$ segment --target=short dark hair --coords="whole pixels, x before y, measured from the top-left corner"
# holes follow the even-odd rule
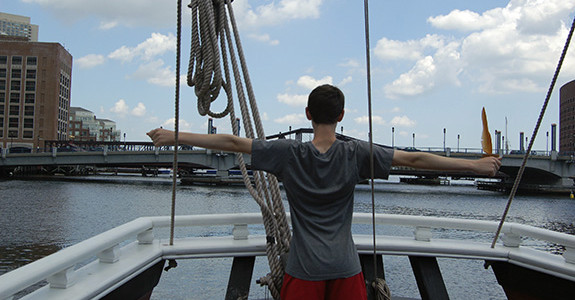
[[[332,124],[337,123],[337,119],[343,110],[345,99],[343,92],[338,88],[332,85],[326,84],[317,87],[309,94],[307,107],[313,121],[318,124]]]

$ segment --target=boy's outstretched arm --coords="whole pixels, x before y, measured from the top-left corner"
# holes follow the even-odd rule
[[[179,132],[179,144],[183,144],[192,146],[196,146],[209,149],[251,154],[252,139],[240,137],[228,134],[201,134],[185,132]],[[174,131],[158,128],[146,133],[152,140],[155,146],[170,146],[175,144],[175,135]]]
[[[395,150],[392,162],[392,166],[403,166],[421,169],[425,169],[447,171],[470,171],[482,175],[495,176],[501,165],[501,157],[486,157],[474,160],[468,159],[450,158],[423,152],[408,152],[399,150]]]

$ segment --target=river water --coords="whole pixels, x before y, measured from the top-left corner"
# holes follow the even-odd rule
[[[66,247],[142,216],[169,215],[171,199],[171,180],[167,178],[144,179],[133,177],[116,177],[110,181],[16,180],[0,181],[0,274],[4,273]],[[453,184],[449,186],[423,186],[400,184],[396,178],[376,185],[375,208],[377,213],[384,213],[492,220],[499,220],[507,201],[507,196],[499,193],[478,190],[471,184]],[[226,258],[196,260],[180,260],[178,267],[163,274],[160,282],[153,295],[152,299],[220,299],[224,297],[232,259]],[[244,187],[177,186],[177,215],[258,212],[259,208]],[[526,196],[516,196],[506,220],[575,234],[575,201],[564,195]],[[439,264],[451,299],[487,299],[506,299],[491,270],[484,270],[482,261],[465,261],[454,259],[439,259]],[[394,296],[420,298],[412,271],[407,258],[385,256],[384,261],[386,279]],[[355,211],[360,212],[371,212],[371,191],[369,186],[359,185],[356,191]],[[254,279],[268,273],[266,258],[257,258],[254,273]],[[270,297],[268,292],[254,283],[250,292],[250,298],[259,299]],[[493,237],[489,234],[478,234],[465,237],[473,240],[490,241]],[[370,228],[355,227],[354,232],[369,233]],[[555,252],[552,245],[540,245],[547,250]],[[209,229],[200,234],[219,234]]]

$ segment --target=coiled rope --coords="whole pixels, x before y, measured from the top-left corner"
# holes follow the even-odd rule
[[[494,248],[500,234],[511,204],[515,196],[526,166],[527,160],[531,152],[533,145],[541,124],[543,118],[560,71],[569,46],[575,27],[575,16],[565,43],[553,77],[544,102],[530,140],[529,144],[522,161],[520,168],[509,196],[508,201],[491,245],[491,248]]]
[[[192,19],[191,28],[191,50],[187,81],[189,85],[194,87],[198,102],[198,112],[202,115],[208,115],[215,118],[220,118],[229,114],[234,134],[239,136],[239,130],[234,110],[233,97],[229,63],[231,63],[235,86],[246,135],[249,138],[256,138],[253,125],[258,139],[266,139],[250,79],[231,3],[229,0],[192,0],[190,4]],[[281,197],[278,181],[275,176],[258,171],[253,172],[255,188],[250,180],[242,153],[238,153],[237,157],[245,185],[252,196],[260,207],[267,236],[266,251],[271,273],[257,280],[260,284],[267,285],[274,299],[279,299],[284,272],[283,258],[289,250],[289,243],[291,238],[289,226]],[[219,113],[212,112],[210,107],[217,97],[221,88],[225,91],[228,101],[225,109]],[[229,24],[232,25],[233,35],[230,31]],[[223,64],[224,76],[221,69]]]

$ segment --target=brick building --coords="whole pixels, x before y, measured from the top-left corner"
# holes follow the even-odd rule
[[[68,140],[68,122],[71,92],[72,55],[58,43],[30,42],[20,37],[11,38],[3,35],[0,41],[0,148],[13,148],[17,151],[29,151],[28,149],[44,148],[44,140]]]
[[[575,154],[575,80],[562,86],[560,90],[560,108],[559,141],[559,152],[566,154]]]

